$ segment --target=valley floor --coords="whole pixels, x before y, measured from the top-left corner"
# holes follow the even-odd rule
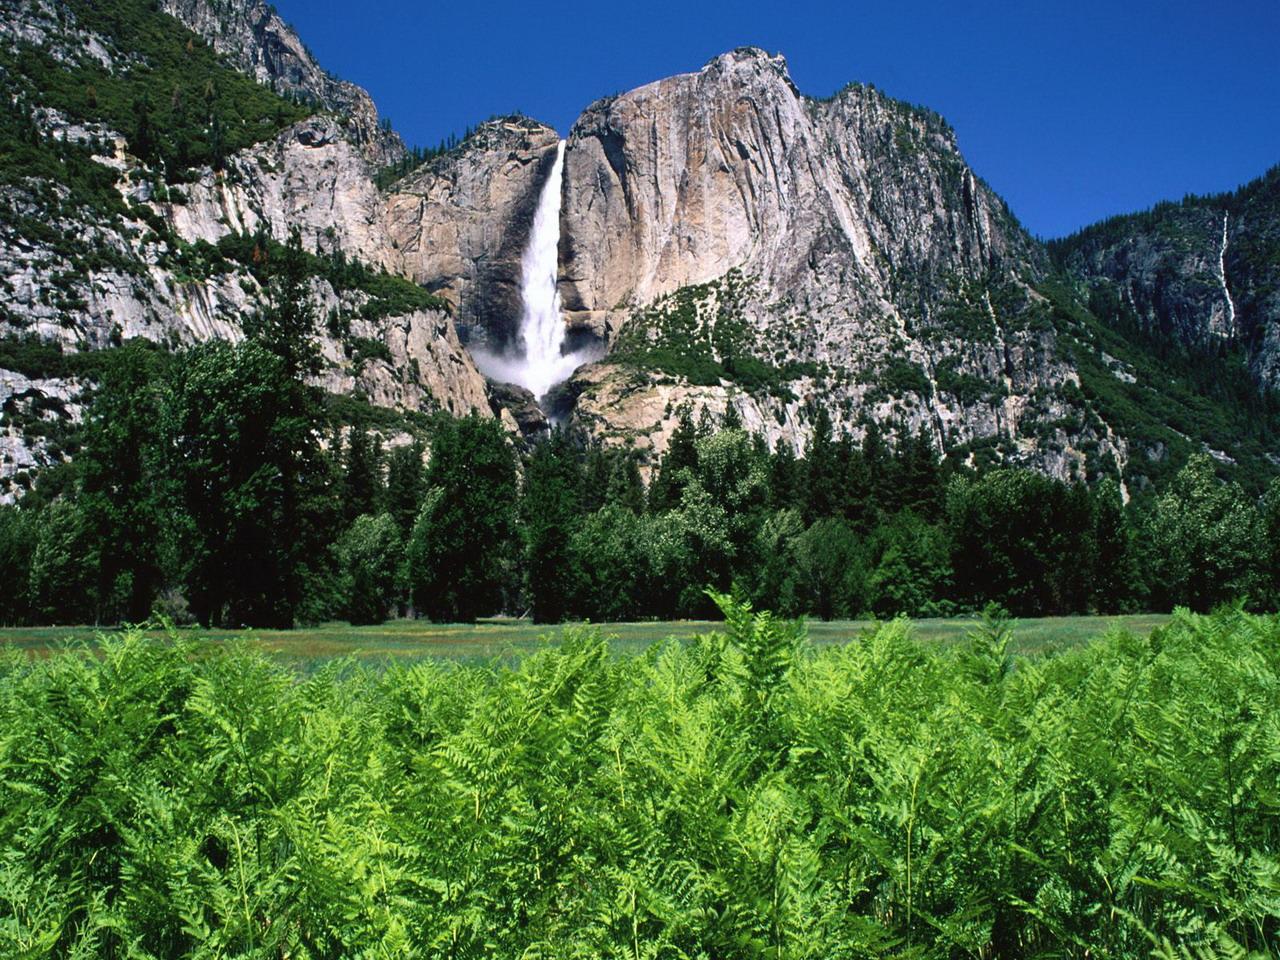
[[[243,639],[285,661],[304,666],[347,655],[366,661],[441,658],[477,661],[521,655],[558,639],[562,630],[573,625],[553,626],[517,619],[492,619],[473,624],[438,624],[423,620],[394,620],[381,625],[355,627],[342,622],[289,631],[255,630],[238,631],[190,629],[182,634],[220,644]],[[1143,637],[1170,620],[1166,614],[1058,617],[1014,621],[1014,648],[1021,654],[1047,653],[1088,642],[1116,626]],[[685,638],[725,628],[719,621],[656,621],[598,624],[615,652],[635,653],[655,642],[672,637]],[[94,642],[100,629],[83,625],[0,629],[0,650],[20,649],[34,655],[48,655],[69,642]],[[912,620],[912,635],[926,642],[951,643],[963,638],[975,626],[972,617]],[[875,627],[871,620],[808,621],[809,639],[820,645],[844,643]]]

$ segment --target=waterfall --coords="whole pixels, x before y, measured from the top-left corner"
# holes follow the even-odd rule
[[[552,169],[539,197],[529,241],[522,257],[522,315],[519,332],[518,355],[497,356],[482,349],[473,351],[477,366],[490,378],[523,386],[540,400],[557,384],[567,379],[577,367],[596,358],[597,352],[590,349],[564,353],[565,329],[558,289],[558,255],[564,160],[566,143],[560,140]]]
[[[1235,305],[1228,286],[1225,260],[1228,244],[1228,224],[1229,214],[1225,211],[1223,216],[1222,237],[1219,255],[1219,266],[1220,280],[1227,311],[1225,336],[1233,339],[1236,333],[1235,324],[1236,316]]]

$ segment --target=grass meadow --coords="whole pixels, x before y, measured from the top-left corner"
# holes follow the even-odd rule
[[[581,624],[549,625],[518,619],[491,619],[472,624],[438,624],[420,620],[393,620],[381,625],[356,627],[345,623],[330,623],[287,631],[183,629],[183,636],[220,645],[243,640],[283,661],[305,669],[328,660],[349,657],[368,663],[438,658],[475,662],[516,658],[556,641],[564,628]],[[1013,651],[1028,655],[1047,654],[1083,644],[1117,627],[1142,637],[1171,619],[1166,615],[1056,617],[1013,621]],[[683,639],[724,629],[721,621],[690,620],[597,624],[615,654],[636,654],[655,642],[673,637]],[[93,643],[108,629],[82,625],[0,629],[0,649],[25,651],[34,656],[45,656],[70,644]],[[911,635],[925,643],[951,644],[965,637],[976,625],[973,617],[912,620]],[[872,620],[816,621],[806,622],[810,640],[817,645],[842,644],[873,631],[878,624]]]

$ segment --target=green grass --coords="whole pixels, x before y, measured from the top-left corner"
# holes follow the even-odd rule
[[[183,634],[219,645],[244,639],[283,660],[303,667],[350,655],[362,661],[395,661],[432,658],[478,661],[518,657],[555,640],[563,628],[514,619],[492,619],[473,624],[436,624],[419,620],[397,620],[376,626],[355,627],[340,622],[289,631],[257,630],[236,631],[192,629]],[[1117,626],[1142,637],[1170,620],[1167,615],[1059,617],[1014,621],[1014,646],[1017,652],[1030,655],[1050,653],[1087,642]],[[725,624],[715,621],[664,621],[600,624],[616,653],[638,653],[656,641],[674,637],[682,639],[723,629]],[[100,632],[98,628],[80,626],[0,629],[0,649],[18,649],[34,655],[49,655],[71,642],[94,643]],[[947,645],[963,638],[975,626],[972,618],[914,620],[911,628],[917,640]],[[809,621],[809,638],[818,645],[842,644],[865,634],[876,625],[871,621]]]

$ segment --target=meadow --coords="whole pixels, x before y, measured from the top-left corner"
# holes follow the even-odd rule
[[[615,654],[637,654],[654,643],[671,638],[686,640],[725,628],[723,621],[689,620],[591,624],[581,623],[552,626],[514,618],[493,618],[470,624],[438,624],[423,620],[392,620],[374,627],[334,623],[288,630],[235,630],[188,628],[177,631],[182,637],[201,643],[225,644],[244,641],[278,659],[303,667],[313,667],[333,658],[350,657],[365,663],[440,658],[477,662],[521,656],[555,643],[563,630],[583,626],[597,627]],[[1075,646],[1117,627],[1141,636],[1170,621],[1168,615],[1048,617],[1010,621],[1013,650],[1024,655],[1049,653]],[[43,657],[71,645],[92,644],[111,629],[86,626],[44,626],[0,629],[0,650],[16,650]],[[911,635],[923,643],[951,644],[963,640],[978,622],[972,617],[914,619],[908,622]],[[843,644],[874,631],[879,624],[872,620],[807,621],[808,638],[816,645]],[[167,637],[165,630],[149,630],[147,636]]]

